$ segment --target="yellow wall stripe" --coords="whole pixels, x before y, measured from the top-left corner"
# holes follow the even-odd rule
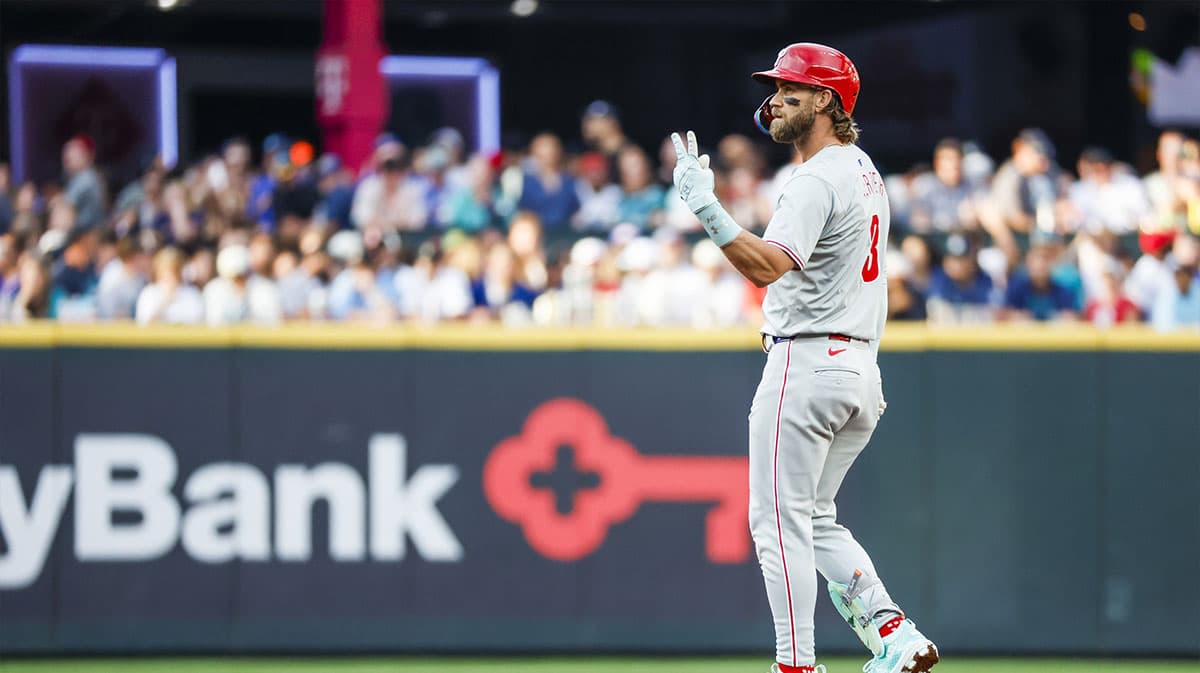
[[[0,348],[98,347],[117,348],[224,348],[237,347],[324,350],[559,351],[588,350],[679,351],[741,351],[758,349],[758,336],[752,329],[700,330],[670,328],[601,329],[548,328],[508,329],[495,326],[447,325],[432,327],[325,324],[296,324],[278,328],[244,327],[217,328],[160,326],[140,327],[130,324],[90,324],[37,323],[28,325],[0,327]],[[997,325],[974,327],[941,327],[900,324],[888,326],[882,345],[883,351],[1129,351],[1200,352],[1200,330],[1162,334],[1143,326],[1099,330],[1085,325]]]

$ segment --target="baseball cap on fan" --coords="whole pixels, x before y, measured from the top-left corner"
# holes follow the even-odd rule
[[[89,154],[95,154],[95,143],[90,135],[80,132],[68,139],[67,143],[76,143],[85,151]]]
[[[1026,128],[1019,132],[1017,140],[1031,147],[1049,159],[1054,159],[1056,155],[1056,150],[1054,144],[1044,130],[1037,128]]]
[[[955,257],[962,257],[970,255],[971,251],[971,246],[966,237],[955,233],[947,238],[945,244],[945,255]]]
[[[276,153],[285,151],[291,146],[291,141],[284,134],[278,133],[271,133],[263,140],[262,149],[265,154]]]
[[[1114,155],[1105,148],[1097,146],[1089,146],[1082,151],[1080,155],[1080,161],[1093,164],[1112,165],[1115,161]]]
[[[321,155],[317,161],[317,171],[319,177],[324,178],[334,174],[342,168],[342,163],[340,158],[337,154],[328,152]]]
[[[588,104],[583,113],[583,118],[596,117],[604,117],[619,120],[619,113],[616,106],[604,100],[595,100]]]
[[[394,144],[403,146],[403,143],[399,137],[394,133],[386,131],[377,135],[373,143],[373,149],[378,150],[382,147]]]
[[[379,164],[388,158],[405,156],[407,148],[401,140],[396,134],[386,131],[376,136],[373,145],[372,159]]]

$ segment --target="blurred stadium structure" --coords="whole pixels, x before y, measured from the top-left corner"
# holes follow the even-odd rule
[[[1,0],[0,171],[0,654],[127,652],[769,652],[770,624],[744,522],[715,514],[739,495],[736,466],[704,502],[650,503],[604,530],[581,533],[578,494],[605,480],[570,451],[525,441],[538,421],[572,434],[575,447],[620,436],[642,453],[706,459],[744,455],[744,408],[758,374],[759,293],[728,266],[673,191],[668,133],[693,127],[715,157],[722,200],[747,229],[764,228],[792,157],[754,132],[750,116],[764,94],[748,77],[789,41],[824,40],[853,56],[863,74],[862,143],[886,170],[894,223],[888,259],[891,319],[881,358],[891,407],[847,488],[842,511],[895,576],[888,581],[948,652],[1200,657],[1200,519],[1200,8],[1193,2],[891,3],[277,0]],[[509,484],[493,462],[506,438],[544,452],[546,469]],[[502,503],[539,491],[563,524],[550,535]],[[817,629],[821,650],[850,652],[855,641],[824,605]]]

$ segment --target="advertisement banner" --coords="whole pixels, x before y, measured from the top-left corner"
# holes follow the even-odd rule
[[[530,351],[67,346],[0,350],[0,653],[232,651],[561,651],[770,652],[773,631],[747,522],[746,416],[763,364],[755,351]],[[1194,449],[1200,423],[1188,405],[1200,396],[1200,367],[1194,353],[1029,353],[928,351],[883,353],[881,361],[890,409],[842,489],[838,514],[873,556],[893,595],[943,646],[960,651],[1196,653],[1195,582],[1175,583],[1168,599],[1161,583],[1178,559],[1200,555]],[[826,601],[819,601],[816,637],[823,651],[858,651],[857,642]],[[1130,387],[1150,360],[1163,394]],[[1062,585],[1079,587],[1070,619],[1061,618]],[[1138,417],[1151,421],[1152,437],[1133,431]]]

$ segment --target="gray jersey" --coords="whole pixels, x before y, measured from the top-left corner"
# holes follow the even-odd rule
[[[776,336],[839,334],[870,341],[876,348],[888,314],[885,258],[891,216],[882,178],[868,155],[855,145],[834,145],[824,148],[798,167],[785,184],[774,214],[764,234],[764,241],[785,251],[799,268],[783,275],[768,287],[763,306],[765,322],[762,332]]]

